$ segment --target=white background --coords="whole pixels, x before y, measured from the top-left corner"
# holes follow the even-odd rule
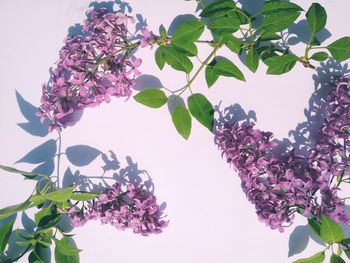
[[[258,221],[253,207],[247,200],[240,187],[240,179],[225,162],[213,141],[213,135],[195,121],[189,142],[184,140],[175,132],[167,106],[157,111],[137,104],[132,98],[126,102],[122,99],[113,99],[110,104],[103,104],[98,108],[86,110],[78,124],[63,131],[63,150],[74,145],[89,145],[108,155],[110,150],[114,152],[122,168],[126,168],[128,155],[140,170],[146,170],[152,179],[159,203],[166,202],[165,212],[170,223],[161,235],[146,237],[138,236],[129,231],[121,232],[108,225],[92,222],[83,227],[74,229],[76,243],[83,251],[80,255],[82,263],[107,262],[184,263],[211,262],[291,262],[300,257],[311,255],[321,250],[320,245],[310,238],[308,249],[294,257],[287,257],[301,251],[309,238],[307,228],[299,226],[289,242],[290,235],[296,226],[306,224],[306,220],[299,216],[293,225],[282,234],[277,231],[273,231]],[[1,83],[0,110],[1,121],[0,142],[1,148],[0,163],[27,170],[35,169],[41,163],[16,162],[37,147],[50,139],[57,139],[56,132],[45,137],[33,136],[16,124],[27,123],[27,130],[38,132],[38,123],[33,115],[33,108],[29,105],[39,106],[41,92],[41,84],[49,79],[48,70],[58,58],[58,53],[68,32],[68,28],[83,21],[90,2],[89,0],[40,0],[24,1],[0,1],[0,61]],[[258,128],[273,131],[278,139],[288,138],[290,130],[295,130],[298,124],[307,120],[303,110],[309,108],[309,99],[314,94],[315,80],[324,74],[297,65],[293,71],[283,76],[269,76],[265,74],[267,68],[262,64],[256,74],[250,73],[237,57],[222,49],[221,54],[225,54],[243,70],[247,81],[241,82],[234,79],[222,78],[211,89],[207,89],[203,75],[195,82],[193,89],[204,94],[216,105],[223,109],[238,103],[244,111],[255,110]],[[157,33],[160,23],[168,28],[173,18],[180,14],[191,14],[196,7],[195,2],[155,0],[129,0],[134,14],[141,14],[146,21],[149,29]],[[148,88],[153,84],[175,90],[186,84],[184,76],[167,67],[160,72],[153,60],[154,51],[147,48],[137,53],[143,60],[141,72],[148,75],[139,81],[138,87]],[[324,1],[317,1],[326,8],[328,15],[327,29],[333,35],[324,41],[324,45],[350,33],[348,17],[350,8],[350,0]],[[34,186],[33,182],[25,181],[19,176],[2,172],[0,182],[0,207],[21,202],[30,194]],[[73,173],[79,170],[82,175],[101,176],[104,163],[100,155],[87,166],[79,167],[73,165],[63,156],[60,168],[62,177],[68,166]],[[259,9],[263,0],[246,0],[253,12]],[[295,53],[302,54],[303,42],[291,48]],[[200,56],[203,60],[210,50],[200,47]],[[307,10],[309,1],[294,1]],[[28,104],[16,97],[16,90]],[[44,154],[39,161],[49,158]],[[321,37],[327,37],[327,33],[323,32]],[[305,32],[298,32],[305,38]],[[18,104],[22,105],[23,115]]]

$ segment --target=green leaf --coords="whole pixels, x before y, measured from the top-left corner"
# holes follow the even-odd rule
[[[76,192],[75,194],[74,192],[70,199],[72,200],[81,201],[87,201],[95,198],[99,196],[100,193],[88,192]]]
[[[325,52],[316,52],[318,53],[314,53],[311,57],[310,59],[312,59],[316,61],[324,61],[328,59],[328,54]]]
[[[265,16],[260,27],[261,32],[271,33],[278,32],[282,31],[287,28],[299,17],[300,13],[300,12],[279,11],[276,11]]]
[[[206,68],[205,72],[205,76],[208,87],[209,88],[216,82],[219,77],[219,76],[216,72],[212,66],[208,65]]]
[[[56,225],[60,220],[63,214],[57,213],[57,208],[54,206],[49,206],[42,209],[37,213],[35,215],[35,222],[37,226],[44,228],[49,228]]]
[[[335,60],[339,61],[343,61],[349,58],[350,58],[350,37],[344,37],[342,38],[337,40],[326,47],[330,52]]]
[[[261,34],[258,40],[259,41],[265,41],[278,40],[282,38],[281,35],[279,35],[273,32],[271,33],[267,32],[262,34]]]
[[[327,21],[327,15],[326,11],[321,5],[317,3],[313,3],[310,7],[306,14],[307,21],[311,29],[313,35],[318,32],[322,30],[325,26]]]
[[[295,263],[322,263],[325,259],[325,254],[324,252],[320,252],[308,258],[299,259],[299,260],[292,262]]]
[[[234,20],[237,24],[241,25],[248,24],[249,22],[248,18],[250,18],[252,22],[253,20],[253,19],[250,15],[249,13],[248,13],[244,10],[237,8],[236,8],[232,10],[229,10],[225,16],[228,17],[229,17]]]
[[[311,231],[317,236],[322,239],[321,236],[321,223],[315,218],[311,218],[313,219],[308,219],[308,225]]]
[[[45,263],[39,256],[35,251],[34,249],[30,254],[28,258],[29,263]]]
[[[330,263],[346,263],[341,257],[335,254],[332,254],[330,259]]]
[[[214,109],[212,105],[208,99],[203,95],[199,93],[191,95],[188,99],[188,104],[189,110],[192,116],[196,118],[202,125],[209,129],[209,131],[212,131],[213,126],[214,122]]]
[[[241,51],[241,40],[237,38],[232,35],[227,35],[229,36],[225,36],[224,41],[226,46],[233,52],[237,54],[239,54]]]
[[[45,194],[39,194],[31,197],[30,200],[30,201],[35,202],[44,202],[45,200],[49,200],[57,202],[63,202],[67,201],[71,197],[73,193],[74,187],[69,187],[67,188],[61,189]]]
[[[62,202],[66,201],[71,197],[73,193],[74,187],[67,187],[69,188],[60,189],[56,191],[45,194],[45,197],[46,199],[58,202]]]
[[[334,221],[327,216],[322,214],[321,219],[320,236],[325,243],[334,242],[339,242],[344,239],[344,234],[342,228]]]
[[[229,17],[223,17],[214,20],[208,24],[208,29],[210,29],[211,30],[213,34],[218,35],[231,34],[235,32],[239,29],[239,25],[236,20],[233,19]]]
[[[185,55],[190,56],[196,56],[198,54],[198,50],[196,45],[192,42],[188,42],[182,41],[184,42],[177,43],[177,42],[172,43],[172,46],[176,49],[184,53]]]
[[[212,63],[211,63],[214,70],[217,75],[219,75],[229,77],[234,77],[238,79],[239,80],[245,81],[244,75],[243,74],[237,66],[227,59],[225,58],[221,58],[218,60],[214,59]]]
[[[292,54],[286,54],[286,55],[271,57],[264,61],[268,66],[267,74],[278,75],[288,72],[294,67],[298,59],[298,57]]]
[[[174,110],[172,113],[172,120],[175,127],[178,132],[181,136],[187,140],[189,138],[191,131],[192,124],[192,120],[190,114],[186,108],[182,106],[178,105]]]
[[[78,249],[70,243],[69,238],[65,237],[64,236],[61,240],[57,240],[55,241],[56,249],[57,250],[63,255],[68,256],[72,256],[76,255],[83,250]]]
[[[12,233],[13,225],[15,221],[16,218],[13,218],[1,226],[0,227],[0,254],[2,254],[4,252],[11,234]]]
[[[159,108],[165,104],[167,103],[167,97],[163,91],[158,89],[148,89],[143,91],[142,91],[135,95],[134,98],[137,102],[146,106],[153,108]]]
[[[235,8],[236,5],[235,4],[232,0],[215,0],[205,7],[200,14],[201,17],[217,17],[224,16],[229,11]]]
[[[254,47],[252,46],[249,50],[247,54],[246,63],[248,68],[254,73],[255,73],[258,67],[259,63],[259,56]]]
[[[340,242],[344,245],[349,245],[350,243],[350,238],[346,238],[344,239]]]
[[[159,33],[162,38],[165,38],[167,36],[167,32],[164,26],[162,24],[159,28]]]
[[[20,241],[17,241],[16,244],[20,246],[27,247],[27,246],[32,245],[32,241],[22,241],[24,242]]]
[[[10,216],[20,211],[22,211],[30,207],[31,207],[32,204],[33,203],[28,200],[23,203],[17,205],[13,205],[2,209],[0,209],[0,220],[1,220]]]
[[[272,1],[268,1],[264,3],[262,10],[263,14],[267,14],[274,13],[279,11],[294,12],[300,12],[304,10],[299,6],[293,3],[289,2]]]
[[[48,176],[38,173],[32,173],[19,170],[16,169],[12,167],[1,165],[0,164],[0,169],[4,170],[8,172],[20,174],[24,176],[25,178],[30,179],[34,179],[38,177],[46,177]]]
[[[315,46],[320,46],[321,44],[321,42],[315,37],[314,36],[310,44],[310,45]]]
[[[164,68],[166,61],[162,52],[162,51],[164,48],[163,46],[159,46],[156,51],[155,54],[155,59],[156,63],[160,70],[162,70]]]
[[[192,70],[193,69],[193,65],[192,63],[187,56],[182,53],[178,51],[173,47],[171,46],[167,46],[162,49],[162,52],[164,56],[166,63],[176,70],[182,71],[189,74]]]
[[[172,40],[171,40],[173,44],[175,43],[179,45],[184,42],[193,42],[197,40],[202,35],[205,26],[204,23],[198,20],[190,20],[185,22],[184,22],[180,27],[176,29],[172,36]]]
[[[54,255],[55,253],[55,262],[58,263],[79,263],[79,255],[78,253],[71,256],[67,256],[61,253],[56,246],[55,250]]]

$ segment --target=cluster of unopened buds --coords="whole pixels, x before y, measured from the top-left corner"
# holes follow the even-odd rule
[[[336,84],[328,97],[328,105],[325,115],[324,123],[319,132],[319,138],[315,146],[309,150],[309,156],[295,154],[294,150],[289,151],[280,156],[273,154],[276,144],[272,139],[272,133],[254,129],[254,123],[226,123],[217,129],[216,141],[227,160],[238,173],[242,181],[242,187],[248,198],[255,206],[259,219],[274,229],[283,230],[292,223],[296,211],[307,217],[315,217],[319,218],[322,213],[330,217],[338,223],[346,223],[350,221],[350,214],[346,212],[344,199],[338,197],[339,187],[342,182],[349,182],[350,172],[349,162],[350,132],[350,75],[338,79]]]

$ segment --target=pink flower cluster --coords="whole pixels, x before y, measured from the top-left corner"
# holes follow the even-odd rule
[[[82,111],[85,107],[94,107],[103,102],[110,102],[111,96],[120,97],[129,97],[135,85],[135,78],[141,74],[137,69],[141,63],[141,59],[130,59],[132,50],[138,46],[137,42],[133,44],[129,41],[130,35],[128,29],[128,22],[134,22],[132,18],[122,13],[108,13],[107,9],[102,8],[97,10],[91,10],[88,14],[88,18],[84,23],[82,35],[76,35],[66,38],[64,47],[59,52],[59,59],[56,63],[56,67],[52,69],[49,82],[44,84],[42,88],[42,94],[40,110],[37,114],[40,118],[42,122],[48,117],[51,121],[49,128],[50,132],[54,129],[60,131],[68,125],[74,124],[75,113]]]
[[[254,124],[250,123],[227,123],[218,129],[216,141],[226,158],[228,163],[232,164],[242,180],[242,187],[248,198],[255,206],[257,214],[260,220],[268,225],[273,229],[283,230],[292,223],[296,211],[307,217],[319,216],[323,213],[329,216],[338,223],[350,222],[350,214],[345,212],[345,201],[338,196],[340,182],[345,179],[349,181],[350,175],[349,161],[350,131],[350,76],[345,76],[339,80],[338,84],[329,95],[325,120],[320,132],[320,138],[316,145],[310,150],[310,156],[300,156],[291,151],[287,152],[281,156],[276,156],[273,152],[277,144],[272,140],[272,133],[258,130],[253,128]]]
[[[161,216],[162,212],[156,202],[156,197],[150,192],[140,187],[136,187],[132,184],[127,185],[127,191],[123,191],[119,184],[114,184],[98,197],[99,198],[87,207],[78,208],[74,206],[70,209],[68,213],[72,219],[72,226],[82,226],[89,220],[95,220],[99,219],[104,225],[108,223],[116,227],[117,229],[124,230],[128,228],[133,229],[133,233],[139,233],[144,236],[147,236],[154,233],[157,234],[162,232],[162,228],[164,228],[168,225],[168,221],[161,220]]]

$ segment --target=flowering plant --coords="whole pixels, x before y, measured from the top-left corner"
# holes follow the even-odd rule
[[[315,69],[313,63],[327,60],[330,55],[339,62],[350,58],[350,37],[343,37],[323,48],[316,34],[325,28],[327,17],[326,10],[319,4],[313,3],[305,14],[311,34],[303,55],[296,55],[286,41],[285,30],[305,11],[295,3],[276,0],[265,1],[261,11],[251,15],[233,0],[215,0],[208,4],[201,0],[197,0],[200,11],[197,17],[184,22],[170,35],[162,26],[158,35],[143,27],[139,36],[132,35],[127,27],[134,21],[132,17],[121,12],[111,12],[104,7],[88,11],[81,33],[66,38],[55,67],[51,70],[49,81],[42,86],[41,104],[37,113],[42,123],[49,121],[48,130],[59,132],[57,157],[58,169],[61,152],[61,131],[78,121],[80,113],[85,109],[111,102],[111,97],[132,97],[137,77],[141,74],[138,68],[143,60],[136,58],[136,49],[150,47],[155,50],[155,62],[161,70],[167,65],[186,74],[185,86],[174,90],[146,89],[133,96],[136,101],[151,108],[159,108],[174,99],[176,105],[171,114],[173,124],[180,135],[187,140],[190,136],[193,118],[212,132],[214,127],[214,106],[202,93],[192,93],[195,79],[204,71],[207,87],[211,88],[220,77],[232,77],[245,82],[243,72],[230,59],[217,55],[223,47],[240,56],[245,55],[244,62],[250,71],[256,72],[261,61],[268,67],[267,74],[279,75],[289,72],[298,63],[309,69]],[[224,123],[214,131],[217,144],[242,181],[242,187],[248,198],[255,206],[259,219],[273,229],[283,230],[292,223],[296,212],[307,217],[311,229],[327,245],[326,249],[309,258],[296,262],[324,262],[326,250],[332,247],[331,262],[344,262],[341,253],[350,258],[350,241],[345,236],[340,224],[349,224],[350,216],[345,209],[345,202],[349,197],[341,197],[341,185],[350,182],[349,167],[349,131],[350,76],[339,77],[329,96],[327,111],[317,144],[309,150],[309,154],[301,155],[292,149],[280,155],[276,153],[276,144],[272,139],[272,133],[255,129],[253,123]],[[61,226],[62,218],[68,217],[73,227],[83,226],[88,220],[98,220],[105,224],[110,224],[121,230],[130,229],[135,233],[145,236],[160,233],[169,223],[162,219],[162,211],[153,193],[145,185],[132,183],[122,184],[119,180],[97,192],[81,190],[80,185],[60,186],[59,168],[55,182],[47,175],[34,172],[27,172],[6,166],[0,166],[5,171],[22,174],[26,179],[37,181],[34,191],[24,203],[0,209],[0,219],[7,221],[0,228],[0,254],[5,262],[14,262],[29,252],[28,262],[45,262],[40,251],[55,244],[55,262],[79,262],[79,252],[68,232]],[[16,231],[23,240],[16,243],[26,249],[16,258],[8,257],[5,250],[15,221],[14,214],[36,207],[34,233]],[[199,58],[199,44],[211,47],[211,53],[203,60]],[[213,37],[209,40],[201,39],[206,29]],[[198,59],[199,67],[192,73],[194,68],[193,59]],[[189,94],[186,104],[182,98],[188,90]],[[339,247],[339,253],[333,253],[335,245]]]

